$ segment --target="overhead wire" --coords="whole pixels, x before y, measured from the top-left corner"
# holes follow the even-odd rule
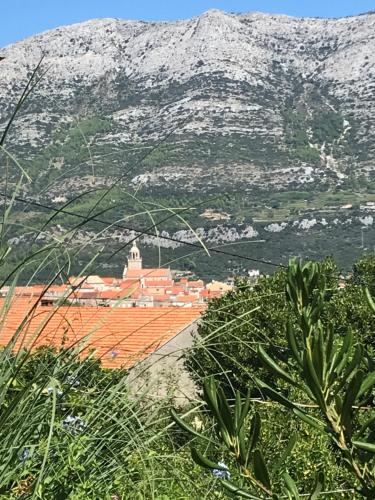
[[[211,248],[207,247],[208,251],[213,253],[227,256],[278,268],[286,268],[287,266],[281,263],[277,263],[263,259],[259,259],[219,249],[215,247]],[[86,216],[61,208],[54,207],[31,199],[27,199],[15,195],[14,200],[20,203],[24,203],[33,206],[46,210],[67,215],[81,219],[87,219]],[[155,233],[149,230],[143,231],[133,227],[120,223],[115,223],[93,216],[89,218],[89,222],[96,222],[101,224],[136,233],[140,235],[146,235],[155,238]],[[168,241],[198,249],[202,251],[203,249],[201,245],[190,241],[186,241],[159,233],[158,238]],[[5,193],[0,191],[0,196],[5,197]]]

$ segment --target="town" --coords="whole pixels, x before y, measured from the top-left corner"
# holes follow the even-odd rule
[[[19,286],[14,288],[4,287],[0,290],[0,296],[5,297],[10,293],[17,297],[40,299],[40,303],[45,306],[55,304],[64,299],[70,305],[112,307],[200,307],[211,299],[220,297],[233,288],[232,284],[216,281],[205,284],[203,280],[190,280],[184,277],[180,278],[174,278],[175,272],[168,268],[144,268],[140,250],[135,240],[129,253],[122,277],[103,277],[95,275],[69,277],[67,283],[59,285],[55,284],[49,286],[42,284]]]

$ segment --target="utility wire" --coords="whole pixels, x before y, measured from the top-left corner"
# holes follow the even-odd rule
[[[224,255],[230,257],[280,268],[286,268],[287,266],[262,259],[259,259],[230,252],[216,248],[211,248],[207,247],[208,251],[214,253]],[[88,217],[63,209],[61,209],[29,199],[27,199],[17,196],[13,199],[20,203],[28,204],[40,208],[58,213],[60,213],[82,219],[86,220]],[[90,221],[96,222],[108,226],[114,227],[128,231],[132,231],[141,235],[145,234],[152,237],[155,237],[155,233],[146,230],[142,231],[126,225],[118,223],[112,223],[108,221],[94,217],[90,217]],[[188,246],[202,250],[202,246],[196,243],[180,240],[171,236],[167,236],[159,234],[157,238]],[[5,193],[0,192],[0,196],[5,197]]]

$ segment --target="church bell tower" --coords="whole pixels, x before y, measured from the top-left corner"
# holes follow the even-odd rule
[[[128,257],[128,265],[126,266],[125,267],[123,275],[124,279],[125,278],[128,270],[141,270],[142,268],[142,259],[139,248],[137,246],[136,241],[134,241],[131,249],[130,250]]]

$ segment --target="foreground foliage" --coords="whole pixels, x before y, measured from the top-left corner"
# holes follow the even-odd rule
[[[257,345],[267,347],[268,354],[281,361],[285,361],[290,355],[290,351],[285,333],[288,324],[298,326],[292,307],[285,293],[287,274],[284,268],[267,277],[261,277],[256,285],[241,277],[237,280],[234,290],[220,298],[211,301],[205,316],[205,321],[201,323],[191,351],[186,361],[186,366],[199,385],[208,375],[215,375],[222,383],[225,390],[229,387],[229,394],[233,393],[233,388],[245,393],[250,385],[254,386],[256,376],[268,382],[276,381],[274,374],[267,370],[258,355]],[[340,274],[336,263],[329,258],[322,261],[319,282],[325,285],[326,291],[320,317],[323,325],[332,324],[336,334],[344,337],[349,327],[353,330],[353,334],[365,345],[369,355],[375,355],[375,317],[368,302],[363,299],[363,287],[368,285],[370,292],[374,282],[375,257],[371,255],[362,258],[354,266],[354,275],[345,281],[345,288],[339,288]]]
[[[352,481],[360,497],[375,498],[375,425],[374,397],[375,377],[374,362],[349,325],[344,338],[336,334],[334,324],[326,314],[324,324],[322,320],[326,302],[333,290],[328,287],[323,265],[311,262],[304,265],[292,260],[286,273],[286,299],[293,313],[286,323],[285,334],[289,355],[282,361],[274,359],[260,343],[257,348],[257,356],[273,375],[275,381],[282,380],[285,386],[271,384],[258,377],[254,378],[257,389],[263,396],[286,408],[289,413],[320,434],[325,435],[332,445],[329,451],[333,461],[339,459],[353,477]],[[224,448],[237,469],[237,482],[231,481],[227,463],[214,461],[196,447],[192,447],[192,456],[195,462],[205,468],[222,472],[222,486],[233,494],[245,498],[277,498],[281,495],[286,495],[291,499],[300,499],[301,486],[285,469],[285,461],[296,444],[297,436],[292,434],[278,462],[267,464],[259,440],[261,429],[260,413],[255,412],[246,426],[252,402],[250,386],[245,397],[236,389],[234,402],[228,400],[223,388],[210,376],[203,384],[203,396],[216,431],[216,440],[197,432],[173,411],[173,417],[180,427],[192,435],[202,438],[214,449]],[[308,498],[315,499],[324,489],[324,469],[316,475],[314,487]],[[370,308],[375,315],[375,305],[367,288],[367,297],[363,292],[362,301],[367,301]],[[296,394],[300,397],[298,402],[293,398]]]
[[[66,499],[105,499],[186,498],[186,490],[193,499],[209,490],[214,477],[197,475],[193,483],[190,477],[191,468],[184,445],[177,447],[168,431],[170,424],[168,415],[169,399],[157,402],[148,393],[130,396],[126,372],[102,369],[99,361],[89,358],[82,360],[71,350],[42,349],[34,354],[25,351],[16,356],[5,349],[0,354],[0,388],[1,392],[0,431],[0,498],[36,498],[45,500]]]

